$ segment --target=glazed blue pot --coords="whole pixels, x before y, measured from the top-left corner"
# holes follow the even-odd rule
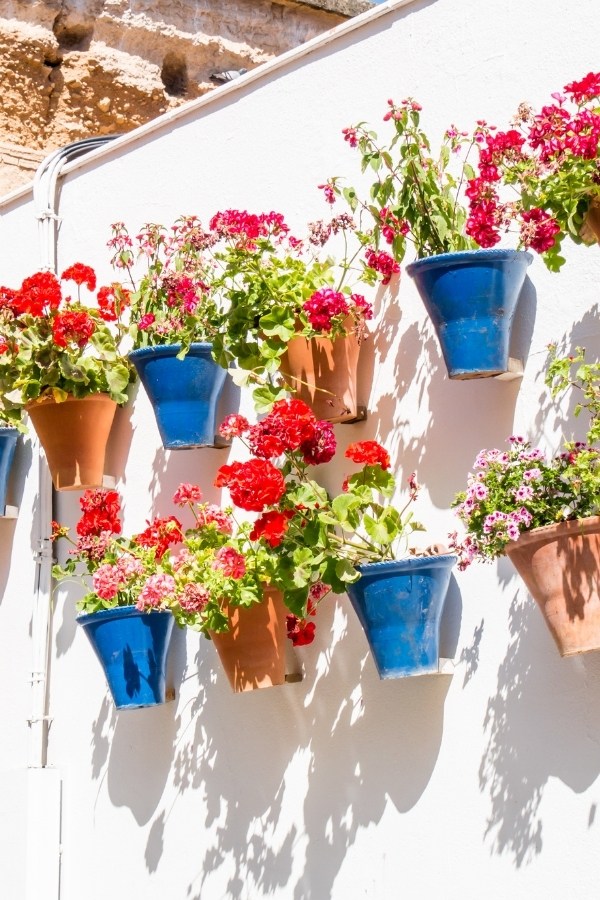
[[[440,622],[452,569],[457,557],[449,554],[429,557],[410,557],[396,561],[389,561],[358,566],[361,578],[347,587],[348,594],[367,637],[380,678],[387,679],[437,672],[439,665],[439,636]]]
[[[17,428],[9,427],[0,427],[0,516],[4,515],[5,512],[8,481],[15,452],[18,434]]]
[[[77,617],[77,622],[84,630],[103,668],[115,705],[117,709],[132,709],[158,705],[165,702],[165,682],[166,660],[174,622],[172,614],[166,611],[141,612],[132,606],[103,610]]]
[[[532,255],[524,251],[493,249],[480,249],[439,255],[418,260],[408,265],[405,270],[413,278],[436,331],[450,378],[463,379],[494,376],[508,371],[510,336],[518,300]]]
[[[169,449],[185,449],[215,445],[217,407],[227,372],[211,358],[211,343],[193,343],[184,359],[176,359],[182,345],[177,344],[136,349],[129,354],[153,407],[163,446]]]

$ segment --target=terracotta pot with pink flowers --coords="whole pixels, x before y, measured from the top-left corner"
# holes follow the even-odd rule
[[[562,657],[600,649],[600,448],[600,362],[586,362],[583,349],[562,359],[552,348],[546,382],[555,395],[570,389],[577,393],[579,413],[584,407],[591,417],[585,441],[565,443],[561,452],[549,458],[541,448],[533,448],[522,436],[511,436],[508,449],[482,450],[475,461],[475,471],[469,474],[467,488],[455,497],[454,506],[467,531],[461,542],[454,538],[460,557],[459,567],[464,568],[475,560],[493,560],[505,553],[513,563],[542,612]]]

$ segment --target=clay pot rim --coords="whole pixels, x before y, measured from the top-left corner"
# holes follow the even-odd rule
[[[68,394],[65,400],[57,401],[52,395],[46,394],[31,400],[23,407],[27,411],[43,405],[62,405],[63,403],[92,401],[100,399],[105,399],[117,405],[115,400],[114,402],[108,393],[100,391],[88,394],[82,397],[76,397],[72,394]]]
[[[564,537],[600,533],[600,515],[564,521],[534,528],[522,533],[517,540],[504,550],[509,557],[513,551],[517,551],[530,544],[547,542]]]

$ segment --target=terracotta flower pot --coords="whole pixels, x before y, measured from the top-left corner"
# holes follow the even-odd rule
[[[102,485],[106,447],[116,409],[116,404],[107,394],[90,394],[82,399],[71,397],[57,404],[53,398],[45,397],[27,404],[26,408],[46,455],[54,486],[58,490],[81,490]]]
[[[334,339],[319,337],[308,339],[300,335],[291,339],[281,360],[280,372],[300,399],[310,406],[317,418],[334,423],[357,418],[357,371],[360,345],[356,334],[352,333],[347,336]]]
[[[600,649],[600,515],[534,529],[521,535],[518,540],[507,549],[507,553],[545,617],[562,657]]]
[[[234,693],[283,684],[285,680],[285,665],[286,617],[287,611],[280,592],[273,589],[266,589],[263,602],[247,607],[231,607],[227,610],[230,621],[230,631],[210,634]]]
[[[580,232],[582,239],[588,243],[596,242],[600,243],[600,197],[595,196],[592,200],[585,216],[584,222]]]

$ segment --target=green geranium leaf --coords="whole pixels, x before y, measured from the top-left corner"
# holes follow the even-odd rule
[[[356,581],[360,578],[360,575],[350,561],[342,559],[337,561],[335,565],[335,575],[342,583],[352,583]]]

